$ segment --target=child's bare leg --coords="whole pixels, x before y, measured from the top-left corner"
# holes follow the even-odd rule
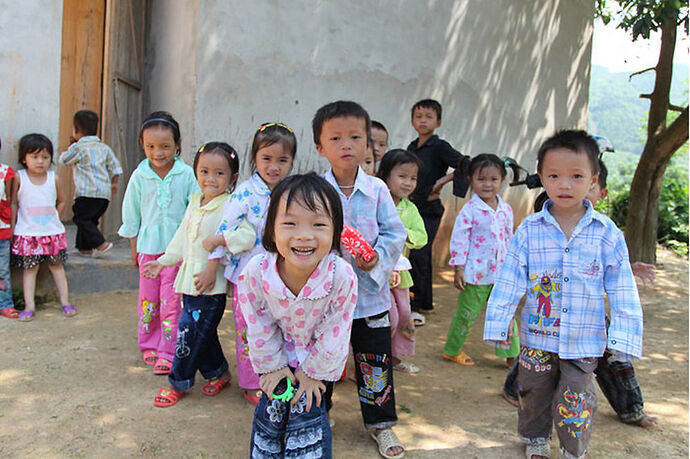
[[[53,265],[49,264],[49,268],[51,272],[54,282],[58,291],[59,299],[62,306],[69,305],[68,292],[68,286],[65,272],[62,264]]]
[[[38,265],[32,268],[25,269],[23,273],[22,280],[23,293],[25,305],[25,311],[35,311],[35,293],[36,279],[39,268]]]

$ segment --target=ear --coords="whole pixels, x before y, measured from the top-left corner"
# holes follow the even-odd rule
[[[598,183],[598,181],[599,173],[597,173],[593,175],[591,180],[590,187]]]
[[[231,178],[231,185],[235,184],[238,179],[239,175],[239,172],[237,172],[233,174]]]
[[[608,190],[607,188],[603,188],[605,189],[601,190],[600,197],[601,200],[605,199],[608,195]]]
[[[325,152],[322,145],[318,144],[316,144],[316,149],[320,156],[325,157]]]

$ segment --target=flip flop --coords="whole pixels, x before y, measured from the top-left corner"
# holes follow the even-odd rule
[[[153,373],[156,375],[166,375],[170,373],[172,368],[172,362],[166,359],[162,358],[158,358],[158,359],[155,363]]]
[[[214,396],[220,393],[224,388],[230,384],[230,380],[225,380],[218,378],[213,378],[208,380],[206,384],[202,387],[202,393],[207,396]]]
[[[62,309],[63,312],[66,317],[70,317],[74,316],[78,313],[76,309],[73,305],[64,305],[63,304]]]
[[[157,352],[152,350],[148,350],[143,352],[143,360],[146,365],[154,366],[156,363],[158,358],[157,356]]]
[[[455,356],[451,356],[445,353],[442,354],[443,358],[464,366],[474,366],[475,362],[464,352],[461,352]]]
[[[10,308],[0,309],[0,315],[5,317],[8,318],[16,318],[18,317],[20,313],[15,308],[11,307]]]
[[[100,250],[98,249],[93,249],[91,257],[95,258],[99,258],[101,257],[113,247],[113,244],[109,241],[108,244],[105,248]]]
[[[26,321],[24,322],[32,321],[34,318],[34,311],[29,311],[25,310],[21,312],[20,312],[18,316],[18,320],[21,321]]]
[[[374,439],[378,446],[378,449],[381,456],[387,459],[399,459],[405,456],[405,452],[403,448],[402,452],[396,455],[389,454],[388,451],[391,447],[397,446],[404,448],[401,442],[395,434],[390,428],[382,429],[377,435],[375,430],[370,432],[371,437]]]
[[[171,389],[160,389],[154,399],[154,406],[161,407],[169,407],[174,405],[184,396],[185,392],[179,392],[175,390]]]

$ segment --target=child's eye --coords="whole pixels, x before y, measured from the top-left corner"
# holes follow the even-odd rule
[[[553,179],[557,178],[557,175],[555,174],[551,174],[547,176],[549,177],[547,178]]]
[[[574,174],[574,178],[576,179],[580,179],[583,178],[583,175],[579,174]]]
[[[340,137],[338,136],[334,136],[329,139],[332,141],[336,141],[340,140]]]

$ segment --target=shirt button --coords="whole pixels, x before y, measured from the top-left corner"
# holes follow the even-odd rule
[[[570,249],[569,251],[569,248],[565,248],[565,252],[568,253],[569,253]]]
[[[612,340],[611,343],[612,344],[616,344],[616,340]]]
[[[566,276],[564,279],[565,282],[568,282],[569,280],[568,276],[567,278]]]
[[[501,336],[505,336],[506,333],[505,332],[501,332]]]
[[[567,308],[563,308],[562,310],[565,314],[567,312]]]

